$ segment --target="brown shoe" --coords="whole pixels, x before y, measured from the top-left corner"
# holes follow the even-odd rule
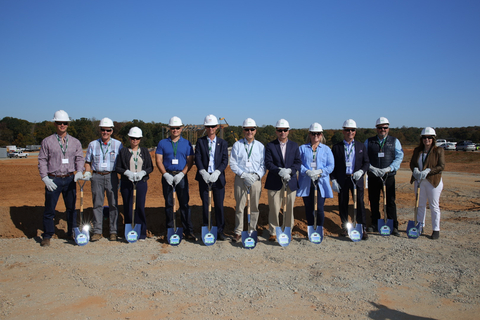
[[[233,243],[234,242],[237,242],[241,240],[241,235],[239,234],[234,234],[232,238]]]
[[[109,239],[111,241],[117,241],[117,234],[112,234],[114,233],[110,234]]]
[[[92,242],[100,240],[102,238],[102,234],[95,234],[91,237],[90,241],[92,241]]]
[[[50,246],[50,238],[45,238],[41,241],[40,245],[43,247],[44,246]]]
[[[276,236],[274,235],[270,235],[269,239],[267,240],[272,242],[276,241]]]

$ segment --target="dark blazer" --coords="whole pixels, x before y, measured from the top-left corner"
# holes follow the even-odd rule
[[[220,171],[221,173],[217,181],[216,180],[215,186],[219,188],[223,188],[226,183],[225,174],[224,172],[228,164],[228,143],[222,139],[217,136],[216,141],[215,152],[214,157],[215,165],[215,169]],[[209,155],[208,144],[208,140],[207,135],[198,139],[196,143],[195,150],[195,163],[197,167],[197,171],[195,179],[201,183],[199,184],[206,184],[199,172],[200,170],[204,169],[208,172]]]
[[[332,148],[332,152],[334,156],[335,164],[334,170],[330,176],[331,180],[336,179],[340,186],[343,187],[346,179],[346,170],[344,142],[342,141],[336,144]],[[355,164],[353,172],[355,172],[362,169],[365,175],[367,172],[370,165],[368,155],[366,148],[364,144],[358,141],[354,141],[355,153]],[[358,187],[364,187],[364,179],[360,179],[356,182]]]
[[[286,149],[285,162],[283,159],[279,140],[275,139],[267,144],[265,150],[265,166],[269,171],[266,179],[265,188],[269,190],[281,190],[283,186],[282,179],[278,174],[280,170],[279,168],[289,168],[292,170],[291,174],[292,178],[288,183],[290,190],[294,191],[298,189],[297,171],[299,171],[301,166],[301,159],[298,144],[290,140],[287,141]]]
[[[122,179],[129,179],[124,176],[124,172],[130,169],[130,160],[132,156],[131,151],[130,153],[129,148],[123,147],[120,151],[117,161],[116,168],[116,172],[120,174]],[[146,175],[141,180],[146,182],[149,178],[149,174],[153,171],[153,164],[151,156],[147,148],[141,146],[140,151],[140,157],[143,161],[142,170],[146,171]]]

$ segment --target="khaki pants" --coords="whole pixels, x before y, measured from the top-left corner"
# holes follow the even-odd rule
[[[268,190],[269,216],[269,229],[270,235],[276,235],[275,227],[279,226],[279,213],[282,206],[282,201],[284,197],[284,189],[282,189],[277,191],[273,190]],[[293,212],[294,204],[296,196],[296,191],[291,191],[287,185],[287,195],[286,216],[284,216],[285,222],[285,226],[293,228],[294,224],[294,216]],[[285,211],[283,214],[285,215]]]
[[[241,234],[242,231],[248,231],[244,229],[244,213],[247,197],[247,191],[244,185],[243,181],[240,177],[236,175],[234,185],[234,195],[236,202],[235,226],[234,233],[237,234]],[[251,217],[250,219],[249,230],[254,231],[256,230],[259,215],[259,211],[258,206],[262,188],[260,179],[251,186],[250,191],[250,205]]]

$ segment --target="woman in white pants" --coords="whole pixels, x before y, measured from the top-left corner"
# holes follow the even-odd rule
[[[440,214],[439,201],[441,193],[443,189],[443,184],[441,175],[445,166],[444,149],[436,147],[436,133],[434,129],[429,126],[422,130],[419,146],[415,148],[410,162],[410,166],[412,173],[411,183],[415,182],[415,190],[417,190],[417,183],[420,183],[420,190],[417,220],[420,224],[422,229],[425,224],[426,205],[427,199],[430,206],[433,233],[430,239],[438,239],[440,228]]]

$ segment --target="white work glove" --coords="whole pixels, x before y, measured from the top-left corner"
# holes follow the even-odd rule
[[[53,191],[57,189],[57,186],[50,177],[46,176],[41,180],[45,183],[45,184],[48,191]]]
[[[219,170],[215,170],[214,172],[210,174],[209,182],[211,183],[215,183],[218,179],[221,173]]]
[[[364,172],[362,169],[359,170],[353,173],[353,179],[356,181],[358,181],[362,176]]]
[[[282,168],[278,168],[280,169],[278,173],[279,176],[283,179],[288,181],[290,177],[291,169]]]
[[[391,170],[390,166],[387,167],[383,169],[380,169],[382,176],[382,177],[386,175],[385,174],[389,173]]]
[[[420,172],[420,175],[419,180],[424,180],[430,172],[431,170],[430,168],[426,168],[426,169]]]
[[[89,181],[91,179],[92,175],[90,171],[86,171],[83,175],[83,179],[81,180]]]
[[[419,167],[415,167],[412,174],[416,181],[417,179],[417,181],[421,179],[420,178],[421,173],[418,168]]]
[[[339,193],[341,188],[338,183],[336,179],[333,179],[332,182],[332,190],[338,193]]]
[[[80,171],[79,171],[75,174],[74,178],[74,182],[77,182],[79,180],[83,180],[83,173]]]
[[[243,179],[245,187],[250,187],[256,180],[256,178],[253,174],[244,172],[243,174],[242,172],[241,178]]]
[[[173,182],[175,185],[179,184],[179,182],[183,179],[184,175],[184,174],[185,173],[181,172],[177,174],[173,177]]]
[[[172,186],[173,184],[174,178],[170,173],[166,172],[167,173],[163,174],[163,178],[165,179],[168,184]]]
[[[381,170],[382,172],[382,170],[378,168],[371,165],[370,164],[369,171],[371,172],[377,177],[381,177],[383,176]]]
[[[199,171],[200,174],[205,182],[206,183],[208,184],[211,176],[205,169],[203,169]]]
[[[312,171],[318,176],[321,176],[323,172],[323,170],[321,169],[317,169],[315,170]]]
[[[139,181],[143,179],[142,178],[146,175],[146,171],[142,170],[143,171],[138,172],[134,175],[135,181]]]
[[[125,170],[124,175],[132,182],[134,182],[135,181],[134,174],[133,172],[129,170]]]
[[[318,169],[316,170],[307,170],[306,173],[311,179],[312,181],[316,181],[322,173],[323,171],[322,169]]]

